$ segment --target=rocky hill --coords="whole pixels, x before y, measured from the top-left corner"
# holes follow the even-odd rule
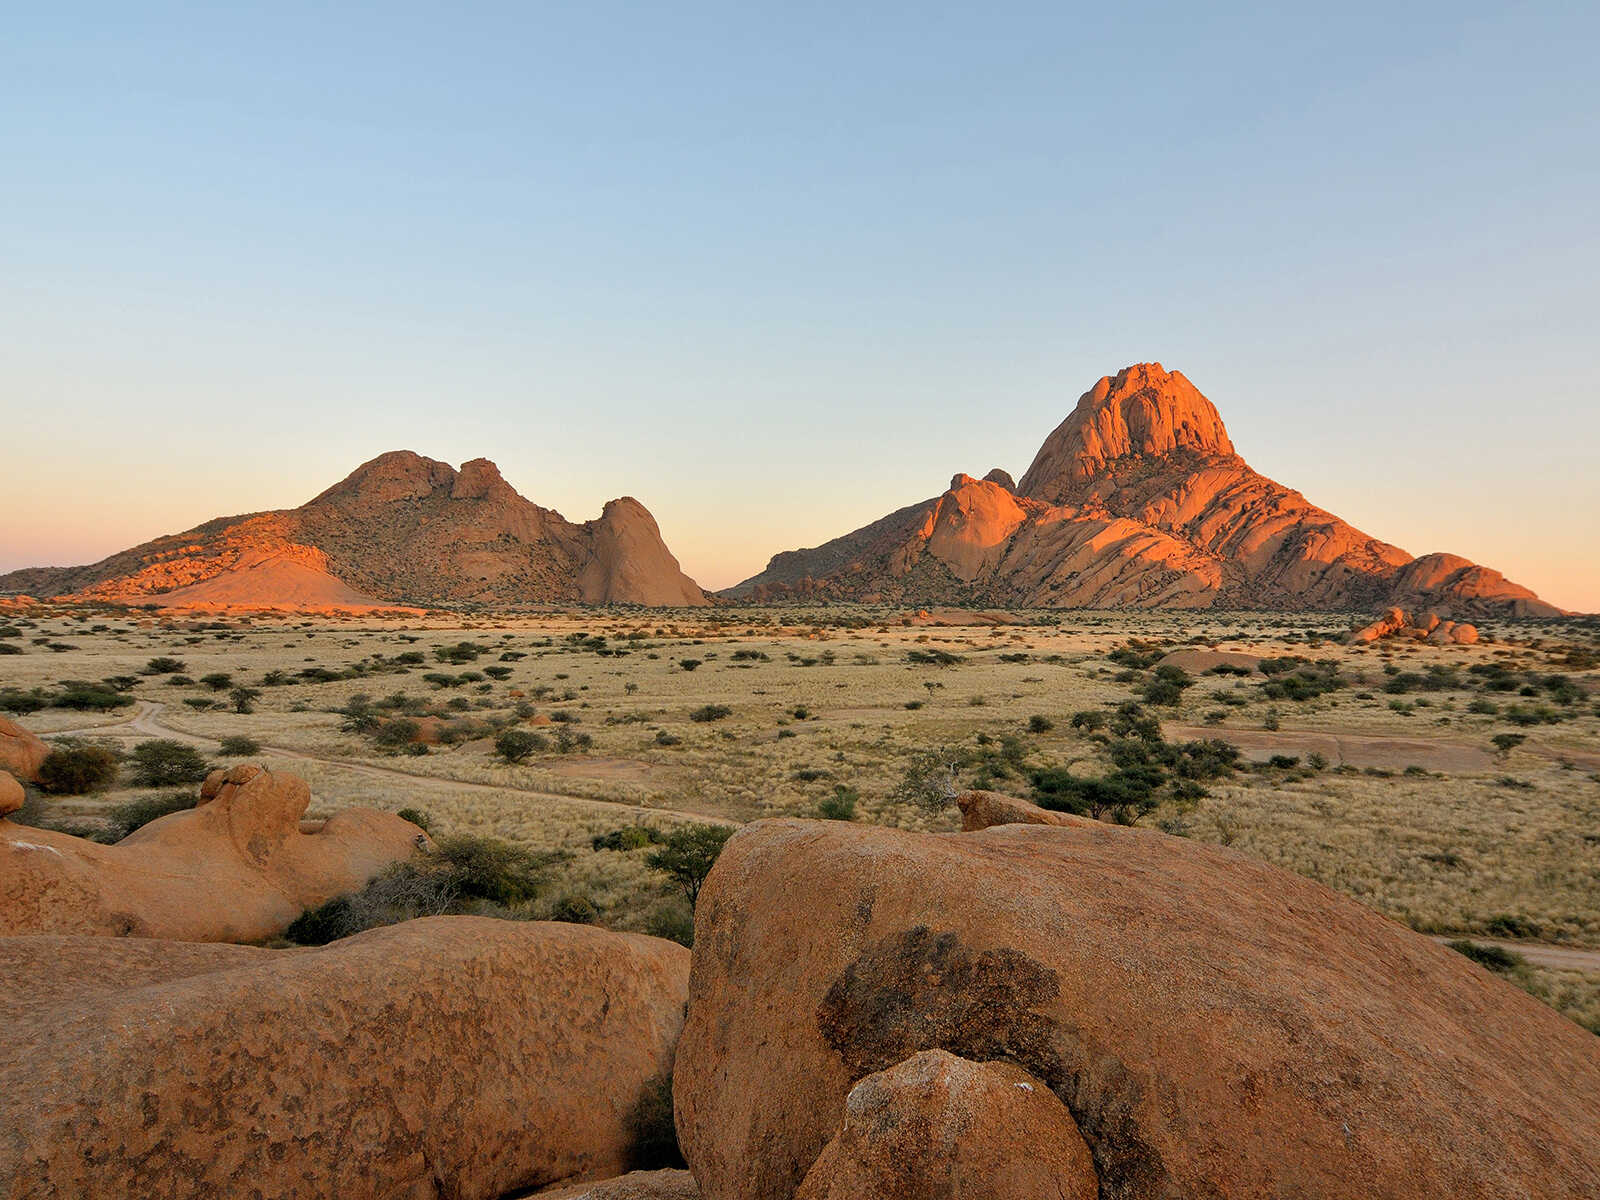
[[[468,603],[503,606],[545,603],[620,603],[659,606],[704,605],[707,597],[680,569],[649,512],[631,496],[610,501],[598,519],[577,525],[517,494],[488,459],[471,460],[459,469],[405,450],[381,454],[300,508],[216,519],[184,533],[166,536],[83,567],[27,569],[0,576],[0,591],[190,606],[358,607]]]
[[[1384,606],[1437,607],[1458,615],[1551,616],[1561,611],[1489,569],[1445,553],[1416,558],[1357,529],[1254,470],[1237,454],[1216,407],[1182,375],[1155,364],[1138,364],[1099,381],[1043,444],[1019,484],[999,468],[980,479],[958,473],[945,492],[813,549],[780,553],[761,573],[729,590],[730,597],[758,600],[811,596],[872,602],[1081,607],[1340,609]]]

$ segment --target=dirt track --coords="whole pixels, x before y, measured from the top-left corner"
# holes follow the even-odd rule
[[[431,790],[489,792],[512,792],[605,811],[622,811],[636,814],[647,812],[688,820],[718,824],[733,824],[727,818],[707,814],[603,800],[519,787],[509,784],[483,784],[412,773],[400,769],[317,755],[284,747],[262,744],[262,754],[271,756],[312,762],[370,777],[404,779],[409,785]],[[140,700],[131,715],[123,720],[99,726],[58,731],[58,734],[123,738],[170,738],[198,746],[215,747],[216,738],[198,736],[165,724],[159,719],[165,706],[159,702]]]

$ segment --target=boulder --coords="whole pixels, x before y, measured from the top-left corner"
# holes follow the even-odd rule
[[[1409,625],[1409,616],[1399,607],[1391,607],[1380,618],[1359,630],[1350,637],[1353,642],[1370,643],[1399,633]]]
[[[300,821],[310,802],[309,786],[299,777],[245,763],[207,777],[198,807],[156,819],[112,846],[0,820],[0,934],[71,933],[233,942],[262,941],[281,934],[303,911],[360,888],[388,866],[432,845],[423,830],[397,816],[365,808],[337,812],[313,833],[301,832]]]
[[[1456,644],[1469,645],[1476,644],[1479,640],[1479,632],[1473,624],[1458,624],[1451,630],[1450,637],[1452,642]]]
[[[316,949],[287,950],[66,936],[0,938],[0,992],[15,1053],[0,1057],[0,1195],[11,1197],[316,1197],[472,1200],[627,1169],[637,1138],[632,1117],[642,1099],[669,1071],[682,1020],[689,954],[676,943],[578,925],[436,916],[375,930]]]
[[[0,771],[0,818],[20,810],[26,801],[26,794],[21,784],[8,772]]]
[[[1168,652],[1158,662],[1158,666],[1175,666],[1191,674],[1203,674],[1220,668],[1255,673],[1260,671],[1261,656],[1237,651],[1223,651],[1204,649],[1186,649]]]
[[[1097,823],[1088,818],[1045,809],[1030,802],[992,791],[972,790],[957,795],[955,802],[962,814],[964,831],[970,832],[998,825],[1015,824],[1034,824],[1064,826],[1092,826]]]
[[[1098,1200],[1098,1184],[1091,1156],[1069,1111],[1044,1083],[1010,1062],[973,1063],[940,1050],[929,1050],[859,1081],[846,1096],[842,1129],[823,1150],[796,1193],[796,1200],[1049,1200]]]
[[[1103,1200],[1225,1196],[1232,1200],[1593,1199],[1600,1186],[1600,1040],[1469,960],[1319,884],[1219,847],[1106,824],[1011,824],[964,834],[923,834],[833,822],[766,820],[745,827],[729,841],[698,899],[689,1013],[674,1075],[679,1142],[707,1200],[789,1200],[837,1132],[854,1084],[923,1050],[942,1049],[973,1062],[1010,1061],[1045,1083],[1067,1107],[1090,1150]]]
[[[22,782],[37,782],[39,768],[51,749],[48,744],[28,730],[10,719],[0,716],[0,768],[8,772]]]

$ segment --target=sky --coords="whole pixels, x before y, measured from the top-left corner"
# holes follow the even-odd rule
[[[994,3],[670,3],[99,4],[66,1],[11,10],[0,64],[0,568],[84,562],[211,517],[300,504],[383,450],[405,448],[454,463],[484,455],[529,499],[583,521],[620,493],[643,500],[687,572],[708,588],[737,583],[782,549],[814,545],[942,490],[954,472],[1024,471],[1040,443],[1099,377],[1141,360],[1183,371],[1217,406],[1249,463],[1368,532],[1416,554],[1449,550],[1492,566],[1565,608],[1600,611],[1600,71],[1600,6],[1574,3],[1269,5]]]

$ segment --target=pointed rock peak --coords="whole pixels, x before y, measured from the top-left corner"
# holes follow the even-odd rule
[[[451,494],[452,499],[488,499],[505,496],[515,495],[514,491],[501,475],[496,464],[486,458],[477,458],[464,463],[455,479]]]
[[[311,504],[330,499],[356,497],[381,502],[426,495],[439,487],[451,484],[455,478],[455,471],[446,463],[424,457],[408,450],[398,450],[384,453],[359,466],[344,479],[315,498]]]
[[[948,489],[948,491],[958,491],[964,487],[978,483],[978,480],[967,474],[959,472],[952,476]]]
[[[1017,490],[1017,484],[1009,473],[998,467],[992,469],[983,477],[985,481],[996,484],[1015,494]]]
[[[1102,473],[1121,460],[1180,454],[1233,456],[1235,452],[1217,409],[1180,372],[1166,372],[1158,362],[1130,366],[1113,377],[1104,377],[1080,399],[1073,413],[1048,437],[1018,487],[1022,494],[1057,503],[1071,495],[1076,486]]]

